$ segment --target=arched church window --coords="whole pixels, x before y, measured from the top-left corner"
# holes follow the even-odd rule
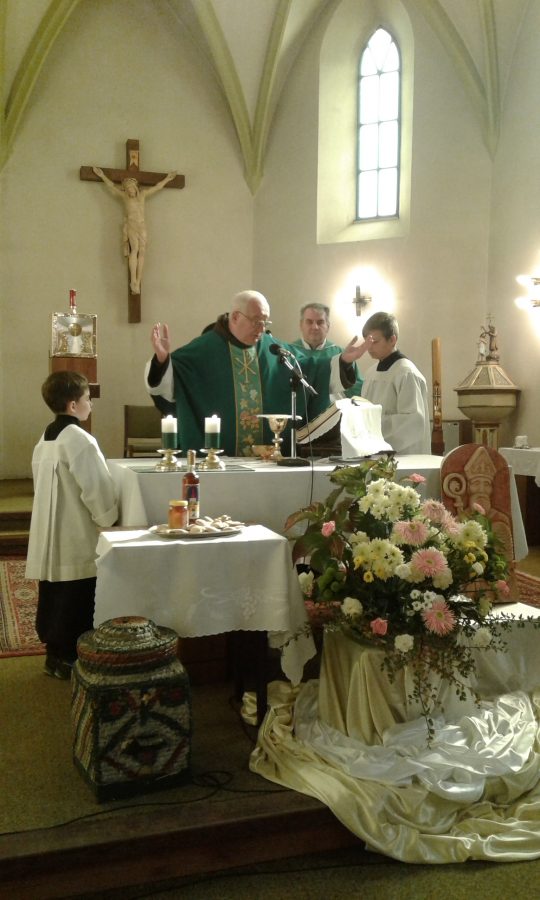
[[[378,28],[372,35],[361,53],[358,70],[357,192],[356,200],[357,221],[373,220],[399,216],[400,154],[400,105],[401,63],[399,49],[391,34],[383,28]]]

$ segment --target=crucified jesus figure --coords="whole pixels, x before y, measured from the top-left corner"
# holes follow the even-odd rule
[[[117,187],[104,173],[101,168],[94,166],[93,171],[102,180],[109,191],[120,198],[124,204],[125,214],[123,228],[123,253],[128,259],[130,278],[130,289],[133,294],[140,294],[142,273],[147,242],[144,208],[146,198],[160,190],[178,175],[176,171],[168,174],[158,183],[150,187],[141,189],[136,178],[132,177],[125,178],[122,182],[121,187]]]

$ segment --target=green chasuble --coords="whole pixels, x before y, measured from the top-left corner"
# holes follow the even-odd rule
[[[258,343],[253,347],[238,346],[216,331],[209,331],[171,353],[180,447],[184,452],[190,449],[198,450],[204,447],[204,419],[215,414],[221,418],[221,447],[228,456],[249,456],[252,444],[271,443],[272,435],[266,421],[257,418],[258,413],[291,414],[290,372],[278,357],[270,353],[268,347],[276,341],[271,335],[263,334]],[[329,395],[330,364],[328,359],[306,358],[300,359],[304,376],[317,392],[317,397],[308,394],[306,402],[302,385],[297,390],[297,414],[303,418],[297,424],[298,428],[306,423],[306,411],[310,420],[326,409],[330,402]],[[282,453],[286,456],[290,453],[289,427],[283,435]],[[282,345],[290,349],[292,345]]]
[[[329,360],[342,353],[343,349],[331,342],[327,341],[322,349],[313,349],[304,347],[302,340],[298,339],[289,345],[292,349],[303,365],[302,359]],[[361,396],[361,390],[363,382],[363,378],[359,373],[355,363],[354,368],[356,379],[355,383],[349,388],[343,388],[343,396],[348,397]]]

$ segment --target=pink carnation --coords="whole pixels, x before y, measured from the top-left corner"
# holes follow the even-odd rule
[[[482,515],[485,515],[485,511],[484,507],[480,504],[476,502],[473,502],[472,507],[473,510],[478,513]]]
[[[370,626],[373,634],[382,635],[386,635],[388,627],[388,620],[380,618],[377,618],[371,621]]]
[[[426,478],[423,476],[417,473],[413,473],[405,479],[415,484],[421,484],[426,482]]]
[[[510,588],[507,582],[501,579],[496,582],[496,586],[497,590],[501,595],[506,596],[510,595]]]
[[[322,525],[321,532],[324,537],[330,537],[334,532],[336,528],[335,521],[331,520],[333,521],[326,522]]]
[[[456,621],[455,614],[448,606],[444,599],[434,600],[430,608],[422,611],[422,617],[428,630],[440,635],[446,635],[454,629]]]

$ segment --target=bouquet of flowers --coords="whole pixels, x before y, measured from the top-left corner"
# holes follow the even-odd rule
[[[510,616],[490,616],[493,601],[509,595],[507,562],[490,522],[479,505],[468,518],[456,519],[438,500],[422,500],[415,486],[426,480],[417,474],[396,482],[396,463],[389,457],[365,460],[359,466],[338,468],[329,477],[336,486],[324,502],[316,502],[290,515],[285,530],[306,521],[306,532],[294,542],[293,561],[308,561],[310,569],[299,576],[304,597],[318,611],[327,628],[341,629],[350,636],[385,649],[382,665],[392,680],[400,668],[411,666],[413,691],[410,699],[419,701],[428,727],[428,743],[433,737],[432,711],[438,694],[430,674],[435,672],[453,686],[460,698],[465,699],[470,689],[468,682],[475,669],[475,650],[489,648],[501,650],[506,646],[501,633],[510,626]]]

